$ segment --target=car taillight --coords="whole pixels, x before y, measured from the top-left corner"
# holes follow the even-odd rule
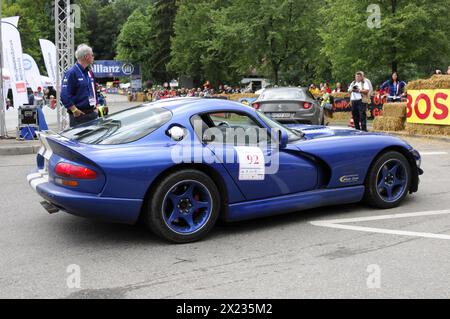
[[[304,102],[303,107],[305,109],[310,109],[312,106],[312,104],[307,102]]]
[[[88,168],[80,166],[73,165],[68,163],[58,163],[55,168],[55,174],[61,177],[65,178],[84,179],[82,180],[96,179],[97,175],[96,172]]]
[[[253,108],[257,110],[259,110],[261,108],[261,104],[259,103],[253,103]]]

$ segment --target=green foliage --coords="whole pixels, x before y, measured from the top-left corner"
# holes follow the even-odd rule
[[[215,83],[226,81],[236,82],[243,76],[254,74],[271,78],[276,83],[282,83],[291,84],[310,81],[315,75],[319,45],[316,40],[314,29],[310,22],[315,17],[316,7],[321,1],[289,0],[262,0],[196,1],[179,1],[179,7],[175,23],[175,37],[172,42],[172,60],[170,66],[176,72],[186,75],[197,75],[198,78],[211,80]]]
[[[2,13],[3,17],[20,16],[18,28],[21,36],[21,40],[24,53],[30,54],[36,61],[42,73],[46,73],[40,46],[39,39],[47,39],[53,42],[55,41],[55,31],[54,26],[55,22],[52,18],[53,8],[50,1],[46,0],[17,0],[13,1],[2,1]],[[78,43],[87,41],[88,32],[85,21],[87,20],[84,9],[91,6],[93,0],[79,0],[74,2],[81,6],[81,28],[75,30],[75,41]]]
[[[360,69],[366,71],[370,79],[380,82],[388,77],[392,69],[397,69],[407,80],[428,75],[438,66],[444,66],[448,58],[450,38],[449,8],[447,0],[426,1],[420,0],[399,0],[393,9],[393,1],[378,1],[381,11],[381,28],[368,28],[367,21],[369,15],[366,8],[374,1],[368,0],[327,0],[327,5],[320,10],[322,16],[327,17],[319,32],[324,44],[322,52],[331,62],[333,78],[347,82],[351,80],[355,71]]]
[[[173,77],[167,70],[166,66],[170,59],[170,43],[173,32],[172,27],[176,12],[175,0],[168,0],[166,1],[156,1],[147,6],[146,9],[139,8],[134,11],[123,26],[117,41],[117,58],[141,64],[143,76],[149,79],[153,79],[159,82],[168,81]]]
[[[96,54],[96,58],[100,60],[106,59],[104,60],[114,59],[117,53],[116,52],[117,39],[126,21],[135,10],[145,11],[145,8],[150,4],[154,2],[154,0],[117,0],[113,1],[103,0],[89,0],[93,2],[92,6],[84,8],[87,12],[88,18],[86,24],[91,31],[89,37],[89,42],[93,47]]]
[[[2,13],[3,17],[20,16],[18,27],[21,37],[23,52],[31,55],[41,67],[43,71],[43,60],[39,44],[39,39],[42,38],[54,40],[54,23],[51,23],[51,14],[45,0],[19,0],[15,1],[2,1]]]
[[[172,41],[172,58],[169,65],[169,69],[181,75],[187,76],[191,76],[196,84],[201,84],[204,80],[208,79],[214,83],[230,80],[228,73],[229,58],[224,53],[222,46],[226,39],[220,39],[214,29],[214,17],[218,11],[217,1],[179,1],[179,6],[174,25],[175,35]]]
[[[447,0],[315,0],[74,0],[81,8],[81,28],[76,29],[76,44],[85,42],[93,46],[97,59],[122,59],[141,64],[144,77],[160,83],[180,76],[192,78],[197,85],[208,79],[215,85],[220,83],[235,84],[243,77],[254,75],[266,77],[281,85],[306,85],[312,82],[327,81],[347,83],[351,81],[356,70],[363,70],[375,84],[387,79],[392,69],[397,69],[405,81],[429,75],[436,69],[446,69],[450,50],[450,7]],[[21,33],[23,49],[34,57],[43,70],[44,66],[38,40],[44,38],[54,41],[54,21],[51,16],[52,9],[50,0],[2,0],[3,16],[20,15],[19,29]],[[367,23],[370,13],[366,11],[373,2],[381,7],[381,28],[369,28]]]

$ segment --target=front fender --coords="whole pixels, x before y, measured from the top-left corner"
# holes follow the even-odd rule
[[[296,146],[303,152],[309,154],[318,158],[325,162],[331,169],[331,174],[328,188],[335,188],[346,187],[364,184],[366,177],[371,166],[376,157],[385,150],[389,148],[397,148],[404,151],[405,154],[409,154],[413,150],[410,145],[398,138],[386,135],[372,134],[357,134],[359,135],[341,136],[334,136],[303,141]]]

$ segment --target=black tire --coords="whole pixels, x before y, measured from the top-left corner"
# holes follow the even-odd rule
[[[212,179],[204,173],[200,171],[192,169],[184,169],[180,171],[172,173],[162,179],[153,189],[154,193],[149,198],[146,209],[143,213],[142,219],[145,225],[153,232],[160,237],[171,242],[179,244],[194,242],[203,239],[212,229],[216,223],[220,213],[221,206],[220,194],[217,187]],[[164,209],[163,207],[164,201],[172,189],[183,181],[199,183],[206,188],[209,193],[211,199],[212,205],[211,211],[208,219],[201,229],[193,233],[185,234],[180,233],[170,228],[164,219]]]
[[[390,209],[399,206],[408,194],[411,187],[412,179],[412,171],[409,163],[405,156],[398,152],[394,151],[389,151],[379,156],[374,162],[371,167],[366,180],[365,187],[366,187],[365,200],[368,204],[374,207],[384,209]],[[394,176],[399,180],[403,180],[403,186],[395,186],[398,194],[390,200],[387,199],[388,195],[381,194],[387,191],[386,185],[388,187],[393,184],[391,172],[386,179],[385,177],[384,179],[383,170],[396,163],[403,166],[402,173],[396,173],[402,176]],[[384,186],[379,187],[380,183]]]

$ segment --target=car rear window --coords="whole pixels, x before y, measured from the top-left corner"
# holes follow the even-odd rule
[[[299,100],[305,100],[306,98],[306,93],[299,89],[277,89],[275,90],[268,90],[264,91],[260,97],[260,100],[292,100],[290,99]]]
[[[151,133],[169,121],[172,117],[172,113],[166,109],[160,107],[146,106],[145,105],[133,108],[104,117],[73,128],[63,132],[61,135],[72,140],[87,144],[94,144],[113,145],[129,143],[138,140]]]

